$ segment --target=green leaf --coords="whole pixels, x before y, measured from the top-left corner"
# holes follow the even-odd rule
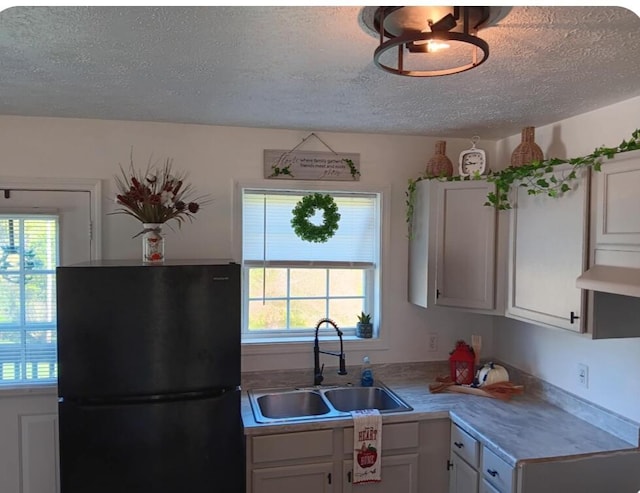
[[[548,188],[549,186],[548,182],[544,179],[540,179],[536,181],[536,183],[537,185],[543,188]]]

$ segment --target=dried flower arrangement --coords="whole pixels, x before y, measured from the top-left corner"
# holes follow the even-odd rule
[[[194,197],[195,191],[191,185],[185,183],[186,173],[173,171],[173,160],[168,158],[159,166],[152,164],[151,157],[144,172],[135,170],[132,156],[128,172],[120,165],[121,176],[114,177],[118,192],[115,202],[122,207],[111,213],[130,215],[145,224],[163,224],[170,220],[175,219],[180,227],[185,220],[192,222],[194,216],[202,206],[210,201],[206,196]]]

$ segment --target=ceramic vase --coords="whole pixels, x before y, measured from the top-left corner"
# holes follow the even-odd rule
[[[511,167],[517,167],[529,164],[534,161],[543,161],[543,153],[540,147],[535,142],[535,127],[524,127],[522,130],[521,137],[522,141],[514,150],[511,157]]]
[[[428,162],[426,168],[426,175],[429,177],[451,177],[453,174],[453,165],[450,159],[446,155],[446,141],[437,141],[435,147],[435,154]]]
[[[144,263],[162,263],[164,260],[164,247],[165,239],[162,233],[162,224],[146,223],[142,225],[144,229],[142,235],[142,259]]]

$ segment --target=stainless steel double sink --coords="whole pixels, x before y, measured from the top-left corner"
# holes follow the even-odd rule
[[[255,420],[260,423],[284,422],[289,421],[314,420],[350,416],[350,411],[362,409],[376,409],[381,413],[412,411],[411,407],[381,382],[377,382],[371,387],[352,386],[324,387],[319,386],[306,388],[249,390],[248,394]]]

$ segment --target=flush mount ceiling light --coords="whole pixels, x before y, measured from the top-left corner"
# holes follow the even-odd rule
[[[489,44],[477,36],[478,30],[489,26],[505,15],[505,8],[497,7],[481,7],[395,6],[393,7],[366,7],[362,13],[362,21],[365,27],[379,38],[379,44],[374,53],[374,62],[379,68],[394,74],[415,77],[431,77],[455,74],[477,67],[487,60],[489,53]]]

